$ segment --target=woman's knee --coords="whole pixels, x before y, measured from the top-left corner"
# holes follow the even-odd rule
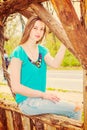
[[[76,103],[74,111],[76,112],[81,111],[82,107],[82,106],[83,105]]]

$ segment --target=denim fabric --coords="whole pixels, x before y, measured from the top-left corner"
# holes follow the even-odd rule
[[[22,112],[23,113],[28,115],[32,115],[43,114],[50,113],[64,116],[68,116],[67,117],[75,119],[80,120],[81,116],[81,112],[80,110],[77,112],[74,111],[74,110],[76,106],[72,103],[61,100],[60,101],[55,103],[49,100],[47,100],[40,98],[27,98],[26,100],[19,104],[19,107]]]

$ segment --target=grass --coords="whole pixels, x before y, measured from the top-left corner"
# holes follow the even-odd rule
[[[0,85],[5,87],[7,84],[2,82],[0,82]]]
[[[1,92],[0,95],[0,99],[1,99],[13,102],[15,101],[12,95],[8,93]]]
[[[83,92],[73,90],[69,90],[61,89],[57,88],[47,87],[47,90],[52,91],[65,92],[70,92],[77,93],[81,93]]]
[[[66,67],[60,66],[61,67],[57,69],[53,69],[50,67],[46,68],[49,70],[82,70],[82,67],[80,66],[76,67],[78,66],[74,67],[76,66],[70,67],[71,66]]]
[[[76,66],[70,67],[65,67],[61,66],[59,69],[60,70],[82,70],[82,67],[81,66],[75,67]]]

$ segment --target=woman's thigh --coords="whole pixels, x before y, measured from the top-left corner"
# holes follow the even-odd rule
[[[67,116],[73,118],[74,118],[75,110],[74,112],[75,107],[76,106],[72,103],[61,100],[60,101],[55,103],[49,100],[47,100],[40,98],[27,98],[24,102],[20,103],[20,104],[19,106],[22,112],[29,115],[35,115],[40,114],[51,113],[61,115]]]

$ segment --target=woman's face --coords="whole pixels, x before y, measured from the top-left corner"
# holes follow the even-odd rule
[[[42,21],[38,20],[37,20],[34,25],[30,32],[30,38],[29,36],[30,39],[35,41],[36,42],[37,42],[43,37],[45,28],[45,25]]]

